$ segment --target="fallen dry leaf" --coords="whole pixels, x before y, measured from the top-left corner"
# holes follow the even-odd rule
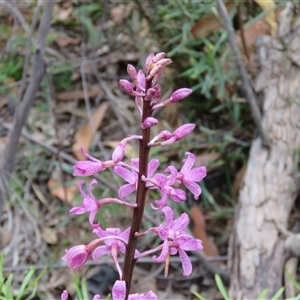
[[[221,154],[222,153],[216,152],[212,152],[214,153],[206,153],[198,155],[195,158],[195,166],[199,167],[200,166],[208,166],[210,162],[211,163],[220,158]]]
[[[61,36],[59,37],[55,40],[58,45],[63,48],[64,47],[66,47],[72,44],[76,44],[80,42],[80,40],[81,39],[77,38],[66,37]]]
[[[100,126],[103,120],[107,110],[109,106],[107,102],[103,102],[94,112],[91,119],[81,128],[79,130],[76,134],[75,137],[76,142],[73,145],[72,149],[73,153],[77,159],[82,160],[86,159],[85,158],[85,157],[81,152],[80,150],[83,145],[85,149],[87,152],[89,148],[95,132]]]
[[[77,193],[78,189],[76,185],[72,186],[63,186],[61,182],[55,179],[52,178],[51,177],[47,183],[47,185],[52,196],[59,198],[62,201],[67,203],[71,203],[71,200],[74,199],[75,194]]]
[[[77,99],[79,100],[84,99],[84,91],[71,90],[73,91],[69,91],[58,93],[57,92],[56,97],[58,100],[65,101],[73,101]],[[88,93],[89,98],[93,98],[98,96],[100,94],[104,94],[103,90],[99,88],[96,88],[89,90]]]
[[[213,241],[208,236],[206,232],[206,225],[204,217],[198,205],[193,205],[191,208],[191,217],[194,223],[193,232],[193,233],[196,238],[201,240],[203,245],[203,250],[206,255],[211,257],[214,256],[219,256],[219,252],[217,247]]]
[[[47,242],[49,244],[56,244],[58,242],[58,238],[57,235],[56,230],[49,228],[46,227],[45,229],[44,227],[41,233],[41,236],[43,240]]]
[[[269,12],[268,13],[265,18],[266,22],[270,25],[272,33],[273,35],[276,31],[277,27],[276,17],[274,9]],[[262,10],[266,11],[267,10],[275,7],[275,5],[274,0],[255,0],[256,3],[260,6]]]
[[[60,10],[57,16],[57,18],[59,21],[63,21],[70,18],[71,15],[73,11],[73,7],[71,5],[70,7],[66,9],[61,9],[60,7]]]
[[[222,27],[222,25],[217,18],[213,13],[212,13],[207,16],[203,17],[199,20],[197,22],[193,27],[191,31],[194,38],[205,37],[207,37],[210,33],[214,32]],[[232,2],[226,3],[225,4],[225,5],[227,9],[229,13],[235,5],[233,1]]]
[[[258,20],[253,24],[246,29],[244,31],[245,43],[246,48],[251,50],[251,48],[253,52],[255,42],[257,38],[263,35],[270,34],[271,30],[270,26],[261,20]],[[236,35],[236,41],[239,46],[242,47],[242,39],[240,35]]]

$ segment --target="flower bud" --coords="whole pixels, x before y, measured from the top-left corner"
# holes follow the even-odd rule
[[[137,80],[137,72],[136,70],[132,65],[128,64],[127,68],[127,72],[131,78],[133,82],[136,82]]]
[[[153,65],[153,60],[154,54],[152,53],[147,57],[145,65],[146,69],[146,71],[148,74],[151,68],[152,63]]]
[[[164,57],[167,55],[163,52],[159,52],[161,53],[157,53],[152,59],[153,63],[156,63],[161,60],[165,58]]]
[[[176,138],[176,140],[179,140],[183,138],[189,134],[194,130],[195,126],[196,125],[191,123],[189,124],[185,124],[181,126],[174,131],[173,136],[177,137]]]
[[[156,94],[156,90],[153,88],[151,88],[147,90],[145,98],[145,101],[148,101],[152,99]]]
[[[183,99],[189,96],[192,92],[192,90],[188,88],[183,88],[179,89],[173,92],[170,97],[170,102],[173,103],[174,103]]]
[[[144,92],[145,91],[146,83],[145,75],[143,71],[141,70],[140,69],[137,75],[137,89],[138,87],[137,91],[142,92],[140,91]]]
[[[116,164],[120,162],[123,158],[125,154],[125,146],[122,144],[118,144],[114,151],[113,150],[112,159]]]
[[[140,127],[142,128],[140,129],[146,129],[154,126],[158,124],[158,120],[157,119],[152,117],[149,117],[145,119],[143,123],[142,123]]]
[[[119,82],[121,88],[126,92],[131,95],[133,92],[133,85],[127,80],[123,79],[122,78]]]

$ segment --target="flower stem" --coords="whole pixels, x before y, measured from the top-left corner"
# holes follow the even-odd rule
[[[150,139],[150,128],[142,130],[142,140],[140,141],[139,154],[139,169],[136,202],[137,206],[133,210],[133,217],[132,221],[130,234],[124,260],[123,272],[123,276],[122,280],[126,281],[126,299],[128,298],[133,272],[135,261],[134,255],[136,250],[137,240],[135,233],[139,232],[141,227],[145,204],[147,191],[146,186],[146,182],[142,180],[142,176],[147,176],[148,168],[149,153],[150,149],[148,146]],[[148,117],[150,117],[152,112],[151,110],[150,101],[144,101],[143,105],[142,122]],[[151,82],[147,81],[146,84],[146,90],[151,87]]]

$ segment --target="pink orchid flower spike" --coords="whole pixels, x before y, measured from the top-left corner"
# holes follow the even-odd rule
[[[188,159],[184,160],[184,164],[181,169],[179,173],[178,171],[177,177],[177,181],[186,186],[194,196],[194,199],[198,199],[202,191],[201,188],[196,182],[200,182],[206,175],[206,167],[197,167],[192,169],[193,166],[195,162],[195,157],[192,153],[188,152],[186,152],[187,158]]]

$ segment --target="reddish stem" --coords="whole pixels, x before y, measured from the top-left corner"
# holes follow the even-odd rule
[[[137,190],[136,201],[137,206],[133,210],[133,217],[132,221],[130,234],[125,256],[124,261],[123,271],[123,275],[122,280],[126,281],[126,300],[129,294],[135,261],[134,256],[136,248],[137,242],[137,237],[134,235],[140,231],[142,222],[146,198],[147,192],[146,186],[146,182],[141,179],[143,175],[147,177],[148,170],[148,166],[149,154],[150,149],[148,146],[150,139],[150,128],[142,130],[142,140],[140,141],[139,154],[139,169]],[[151,110],[150,101],[144,101],[143,103],[142,124],[146,118],[151,116],[152,112]],[[146,92],[151,86],[151,82],[147,81],[146,84]]]

